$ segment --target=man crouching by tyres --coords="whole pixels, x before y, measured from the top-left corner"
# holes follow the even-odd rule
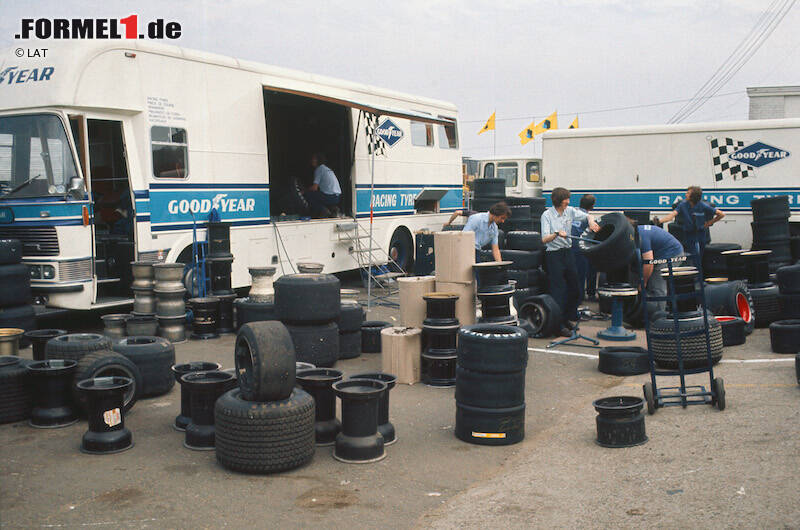
[[[504,223],[512,212],[505,202],[499,202],[491,206],[488,212],[476,213],[470,216],[462,231],[471,231],[475,232],[475,244],[476,262],[481,262],[481,249],[487,245],[491,246],[492,255],[495,261],[501,261],[501,257],[498,239],[499,233],[498,224]]]
[[[577,325],[578,317],[577,311],[579,295],[577,268],[571,248],[571,241],[568,237],[570,233],[573,222],[587,219],[590,230],[597,232],[600,228],[592,215],[569,205],[570,191],[561,187],[557,187],[552,190],[551,198],[553,206],[547,209],[541,216],[541,227],[542,241],[546,246],[545,263],[550,293],[561,309],[563,318],[560,332],[564,336],[570,336]]]

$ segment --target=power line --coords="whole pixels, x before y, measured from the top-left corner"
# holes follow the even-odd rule
[[[693,98],[688,98],[648,104],[609,108],[575,112],[561,112],[558,114],[567,115],[575,114],[579,115],[594,114],[618,111],[623,110],[629,110],[667,105],[691,101]],[[495,121],[506,121],[527,120],[540,115],[530,115],[502,118],[496,118]],[[724,97],[743,93],[742,89],[737,91],[714,95],[713,97]],[[485,119],[479,120],[460,120],[461,124],[472,123],[485,123]],[[549,114],[543,114],[540,116],[546,116]]]

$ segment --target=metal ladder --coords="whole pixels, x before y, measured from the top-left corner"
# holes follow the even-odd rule
[[[396,278],[408,275],[370,235],[368,230],[355,220],[350,222],[337,224],[335,228],[339,241],[349,245],[349,253],[357,263],[362,276],[368,287],[374,286],[382,291],[379,297],[385,299],[391,297],[399,292]]]

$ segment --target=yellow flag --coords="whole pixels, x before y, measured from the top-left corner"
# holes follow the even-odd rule
[[[495,130],[495,118],[496,112],[493,112],[493,113],[488,120],[481,130],[478,133],[478,135],[490,130]]]
[[[575,129],[579,128],[578,120],[578,116],[576,114],[576,116],[572,122],[569,127],[569,129]]]
[[[534,121],[525,129],[519,133],[520,140],[522,145],[526,144],[530,141],[537,135],[553,129],[558,129],[557,118],[557,110],[540,122],[535,124]]]

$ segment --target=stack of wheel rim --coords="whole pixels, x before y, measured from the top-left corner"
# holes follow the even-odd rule
[[[756,250],[742,253],[741,257],[744,261],[745,271],[749,291],[753,302],[754,322],[756,327],[763,328],[781,317],[779,290],[778,286],[770,280],[770,266],[769,257],[773,251],[769,250]]]
[[[340,282],[335,276],[327,274],[299,273],[280,277],[274,284],[275,292],[275,307],[278,318],[285,324],[294,344],[295,353],[298,361],[311,363],[319,367],[331,367],[336,363],[339,353],[339,329],[337,323],[341,313]]]
[[[312,459],[315,448],[315,404],[310,394],[295,386],[296,359],[291,336],[285,326],[278,321],[244,323],[236,336],[235,357],[238,386],[222,395],[216,402],[214,416],[217,460],[225,467],[234,471],[250,473],[273,473],[302,466]]]
[[[337,323],[339,332],[339,359],[349,359],[361,356],[362,340],[362,335],[361,328],[365,318],[364,310],[358,302],[354,300],[341,300],[340,316]]]
[[[517,321],[516,317],[512,316],[510,310],[510,300],[514,293],[515,286],[508,282],[508,270],[512,262],[508,261],[488,262],[473,265],[478,277],[478,285],[477,296],[481,303],[481,316],[478,323],[486,323],[516,325]]]
[[[708,366],[708,350],[704,331],[706,319],[708,324],[711,358],[712,364],[716,364],[722,358],[723,342],[721,325],[710,311],[699,312],[696,298],[678,299],[677,308],[670,308],[671,313],[667,316],[657,319],[651,323],[648,334],[650,349],[656,363],[665,368],[679,368],[678,349],[679,344],[684,368],[690,369]],[[694,293],[696,288],[695,283],[698,273],[694,267],[674,267],[673,272],[673,284],[676,295],[686,295]],[[673,287],[669,286],[669,271],[663,268],[661,272],[667,282],[670,293]],[[677,336],[675,330],[676,320],[678,329]]]
[[[156,302],[154,294],[155,283],[153,262],[141,261],[130,262],[133,278],[131,286],[134,294],[134,299],[133,314],[138,315],[152,315],[156,313]]]
[[[247,322],[277,320],[274,302],[274,290],[273,277],[276,273],[276,267],[270,266],[263,267],[250,267],[249,271],[251,278],[251,288],[248,297],[237,299],[234,303],[236,310],[236,323],[237,329]]]
[[[232,290],[231,275],[231,269],[234,258],[231,252],[230,237],[230,222],[208,222],[208,235],[209,253],[207,259],[209,263],[211,286],[211,295],[219,300],[217,327],[217,333],[229,333],[234,330],[233,315],[233,303],[237,294]]]
[[[772,273],[780,267],[791,263],[790,229],[788,220],[791,214],[788,195],[777,196],[751,200],[751,206],[753,218],[751,225],[753,237],[752,250],[771,250],[769,261],[769,268]]]
[[[424,350],[421,357],[421,381],[427,385],[441,387],[449,387],[455,384],[457,356],[457,338],[459,327],[459,322],[455,316],[458,294],[450,293],[435,292],[425,294],[423,297],[426,302],[427,317],[423,322],[422,330]]]
[[[490,324],[478,324],[462,328],[459,332],[455,398],[456,404],[455,436],[464,441],[481,445],[510,445],[521,441],[524,437],[525,409],[525,374],[527,363],[527,333],[519,327]]]
[[[706,278],[713,277],[728,277],[729,270],[728,265],[728,256],[731,254],[725,254],[735,251],[741,251],[741,245],[730,243],[711,243],[706,245],[703,251],[702,262],[703,273]]]
[[[156,297],[156,314],[159,326],[159,335],[175,343],[182,342],[186,339],[185,332],[186,309],[185,298],[186,290],[182,282],[184,267],[183,263],[159,263],[153,265],[155,282],[154,292]]]
[[[485,212],[489,210],[492,205],[505,200],[505,179],[497,178],[482,178],[473,180],[473,199],[471,202],[471,208],[476,211],[481,212]]]
[[[0,239],[0,328],[16,329],[13,339],[14,343],[26,348],[30,340],[22,336],[23,332],[35,329],[36,325],[34,308],[31,304],[32,296],[30,283],[31,277],[31,271],[27,265],[21,263],[23,252],[23,246],[21,240],[11,239]]]

